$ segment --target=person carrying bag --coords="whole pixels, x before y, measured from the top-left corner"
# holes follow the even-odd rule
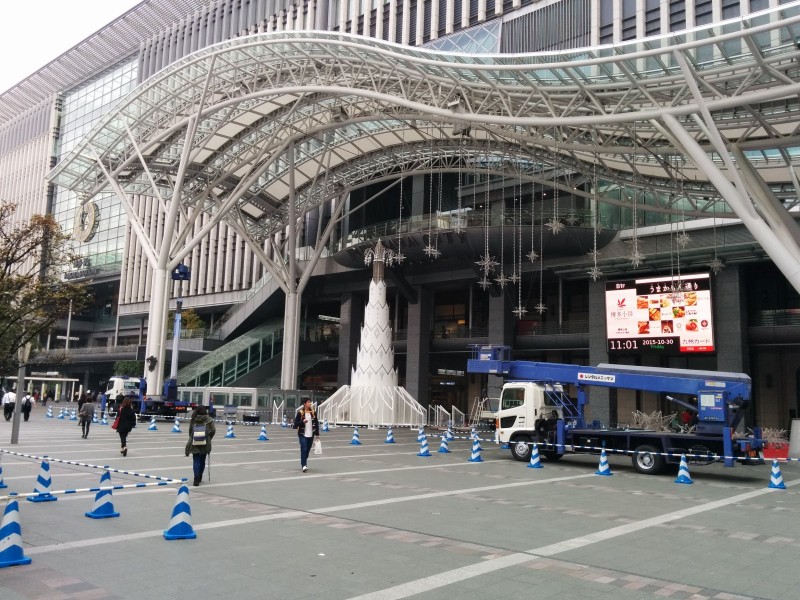
[[[205,469],[207,456],[210,464],[211,441],[216,431],[215,425],[213,420],[208,414],[208,407],[200,405],[195,409],[190,420],[189,437],[185,449],[185,454],[187,457],[191,454],[193,458],[194,486],[199,486]]]

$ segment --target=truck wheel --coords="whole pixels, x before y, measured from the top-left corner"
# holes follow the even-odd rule
[[[632,458],[632,463],[635,470],[643,474],[656,474],[661,472],[665,465],[664,457],[659,453],[657,449],[649,445],[641,445],[635,449],[635,453]]]
[[[531,450],[532,452],[531,442],[530,438],[522,436],[524,437],[519,437],[511,441],[510,445],[512,457],[517,460],[526,462],[530,460]]]

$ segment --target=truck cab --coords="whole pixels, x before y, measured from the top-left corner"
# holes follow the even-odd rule
[[[496,425],[500,443],[509,443],[513,456],[519,460],[528,460],[531,450],[530,443],[535,442],[540,444],[554,441],[555,437],[557,421],[564,419],[564,406],[571,403],[561,384],[548,384],[526,381],[513,381],[505,383],[502,389]],[[543,452],[550,458],[557,457],[554,452],[552,457],[548,451]]]

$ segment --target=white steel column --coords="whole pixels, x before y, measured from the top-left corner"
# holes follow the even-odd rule
[[[289,166],[288,170],[289,182],[287,237],[286,251],[288,256],[288,275],[285,305],[281,381],[281,389],[295,389],[297,376],[298,337],[299,333],[299,297],[297,291],[296,258],[296,205],[294,172],[295,166],[295,146],[293,141],[288,148],[289,160]]]

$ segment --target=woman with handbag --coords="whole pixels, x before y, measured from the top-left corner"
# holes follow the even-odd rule
[[[307,463],[308,457],[314,441],[319,439],[319,424],[314,410],[310,398],[306,398],[302,406],[296,411],[293,427],[298,430],[298,435],[300,446],[301,469],[304,473],[308,471]]]
[[[116,429],[121,441],[121,449],[120,451],[123,456],[127,456],[127,437],[130,432],[136,425],[137,418],[130,398],[125,398],[112,426],[113,429]]]
[[[193,468],[194,478],[193,485],[198,486],[201,482],[206,463],[206,459],[211,451],[211,441],[214,436],[216,430],[214,422],[208,413],[208,407],[201,405],[196,408],[191,417],[189,431],[189,439],[186,444],[185,453],[187,457],[191,454],[193,458]]]

